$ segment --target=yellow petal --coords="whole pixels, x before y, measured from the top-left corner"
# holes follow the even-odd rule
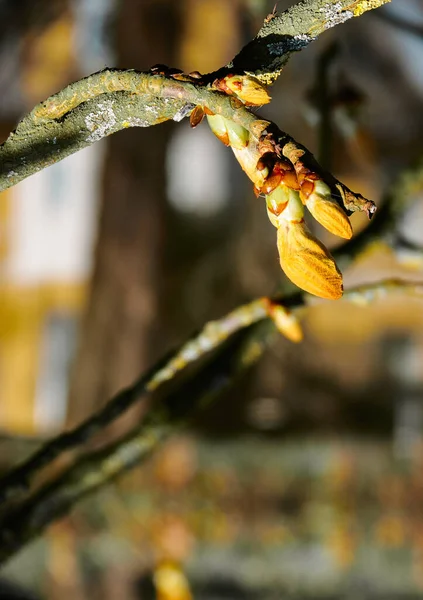
[[[342,276],[332,256],[322,243],[313,236],[304,222],[291,222],[281,219],[277,234],[277,243],[281,267],[290,280],[305,291],[320,297],[330,299],[337,299],[341,297],[343,292]]]

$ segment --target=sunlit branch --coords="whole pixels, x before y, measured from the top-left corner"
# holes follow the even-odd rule
[[[47,443],[29,459],[6,475],[0,483],[0,503],[11,498],[16,499],[28,490],[40,471],[64,453],[80,448],[111,423],[148,392],[154,389],[175,376],[188,365],[214,349],[240,329],[270,316],[277,322],[280,329],[292,339],[299,341],[297,316],[305,302],[307,295],[300,292],[291,297],[272,300],[263,297],[237,309],[220,319],[206,324],[202,330],[191,338],[176,351],[170,353],[139,378],[133,385],[117,394],[102,410],[73,430],[62,434]],[[357,257],[372,248],[375,242],[388,243],[401,263],[418,268],[423,267],[423,248],[396,238],[395,226],[401,213],[406,210],[417,193],[423,189],[423,160],[401,175],[396,183],[392,185],[382,207],[370,226],[334,253],[344,268]],[[359,294],[354,290],[345,292],[344,298],[351,299],[364,298],[363,294],[371,294],[390,286],[391,292],[417,290],[415,283],[408,286],[401,282],[382,283],[365,288],[359,288]],[[280,305],[280,311],[275,309]]]
[[[42,532],[48,524],[71,509],[77,501],[140,462],[164,439],[190,420],[197,410],[211,402],[241,374],[258,360],[274,336],[275,326],[292,341],[301,339],[300,321],[308,309],[308,295],[301,292],[287,298],[261,298],[233,311],[221,319],[208,323],[200,332],[111,400],[104,409],[73,430],[65,433],[50,441],[32,457],[5,476],[0,483],[0,498],[4,503],[0,510],[0,558],[4,560],[28,541]],[[251,74],[267,85],[276,79],[291,53],[302,48],[327,29],[384,4],[387,0],[304,0],[281,15],[270,14],[256,37],[226,67],[198,79],[169,71],[142,72],[108,69],[72,84],[36,107],[0,147],[0,191],[14,185],[26,177],[119,130],[134,126],[147,127],[172,119],[179,122],[196,107],[207,109],[211,116],[219,115],[246,129],[249,147],[265,145],[263,154],[275,154],[290,161],[298,176],[311,166],[313,177],[329,184],[336,200],[348,213],[362,209],[373,215],[373,204],[353,193],[329,174],[321,172],[308,151],[269,121],[260,120],[236,97],[223,93],[215,85],[216,78],[229,73]],[[391,241],[394,251],[413,253],[415,261],[422,261],[422,250],[393,237],[394,224],[411,197],[412,181],[402,183],[382,209],[372,225],[336,253],[348,261],[368,248],[371,240]],[[83,447],[141,398],[174,379],[172,391],[154,399],[145,419],[123,438],[97,451],[82,454]],[[345,291],[344,300],[364,304],[377,301],[389,294],[423,295],[423,284],[390,280]],[[54,479],[40,485],[39,478],[50,465],[70,451],[74,462]],[[201,359],[201,365],[180,379],[178,374]],[[270,186],[269,177],[262,182]]]
[[[196,106],[204,106],[213,111],[235,121],[239,115],[239,106],[236,111],[230,98],[209,88],[218,72],[205,76],[197,82],[191,80],[183,81],[147,72],[143,73],[132,70],[106,69],[70,85],[38,105],[18,124],[17,128],[0,147],[0,192],[16,184],[23,179],[49,166],[105,137],[123,129],[136,126],[145,127],[154,125],[170,119],[180,120]],[[262,28],[257,35],[234,59],[229,65],[221,69],[221,75],[231,71],[243,74],[250,73],[266,84],[273,82],[280,73],[282,67],[292,52],[302,48],[324,31],[366,11],[380,6],[388,0],[304,0],[283,13],[267,18]],[[248,118],[244,114],[241,120],[245,122]],[[244,109],[247,114],[254,118],[248,110]]]
[[[164,439],[183,425],[201,408],[205,407],[233,382],[235,378],[255,363],[259,358],[275,332],[270,322],[262,318],[260,322],[247,326],[220,348],[218,353],[212,356],[208,363],[190,377],[174,392],[166,396],[153,405],[144,421],[139,426],[118,442],[101,450],[79,458],[72,467],[23,501],[6,506],[0,519],[0,560],[4,561],[31,539],[41,533],[49,523],[68,512],[78,500],[97,489],[140,462]]]
[[[275,319],[279,328],[296,341],[299,338],[295,328],[296,324],[292,319],[288,309],[280,306],[267,298],[261,298],[236,309],[220,319],[207,323],[199,333],[195,335],[174,352],[163,359],[128,388],[121,391],[107,403],[105,407],[75,429],[63,433],[50,441],[26,461],[4,477],[0,482],[0,503],[17,497],[28,490],[39,472],[47,465],[51,463],[64,453],[77,449],[110,424],[147,393],[154,391],[192,363],[214,350],[235,333],[267,317]],[[301,302],[300,296],[296,302]]]
[[[141,424],[119,441],[109,445],[98,451],[79,457],[74,464],[53,481],[46,484],[23,501],[5,505],[0,522],[0,559],[5,560],[28,541],[39,534],[53,521],[68,512],[79,500],[120,475],[143,460],[156,446],[190,420],[198,410],[208,405],[243,372],[257,362],[274,337],[275,327],[280,322],[274,318],[273,308],[284,305],[281,300],[262,298],[233,311],[225,317],[206,326],[195,340],[183,346],[166,367],[158,366],[143,390],[147,391],[173,377],[193,361],[214,349],[207,363],[182,382],[176,390],[156,401]],[[394,294],[423,298],[423,282],[409,282],[393,279],[364,285],[346,291],[344,301],[366,306]],[[299,294],[287,300],[291,313],[296,319],[302,319],[307,313],[306,294]],[[69,439],[74,444],[80,443],[79,437],[69,438],[63,447],[58,436],[53,442],[56,457],[69,448]],[[33,460],[32,465],[33,472],[26,473],[27,480],[31,480],[34,473],[38,473],[40,464]],[[14,492],[13,479],[9,477],[8,490]],[[22,466],[14,470],[19,476],[17,480],[22,476]],[[138,393],[134,393],[134,402],[139,398]],[[136,383],[132,388],[139,390]],[[117,403],[115,398],[110,404]]]
[[[365,12],[377,8],[391,0],[303,0],[280,14],[273,14],[269,15],[256,37],[244,47],[241,51],[228,65],[229,70],[252,74],[264,83],[271,84],[276,80],[292,53],[301,50],[325,31]]]

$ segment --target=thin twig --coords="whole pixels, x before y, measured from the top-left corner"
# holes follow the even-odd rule
[[[45,485],[37,492],[25,500],[11,507],[3,513],[0,525],[0,561],[4,561],[31,539],[39,534],[54,520],[68,512],[77,501],[140,462],[165,438],[182,426],[197,410],[207,405],[232,383],[235,378],[257,361],[268,344],[274,331],[270,321],[252,324],[236,335],[202,368],[184,382],[180,389],[169,395],[153,406],[144,422],[122,440],[101,450],[81,458],[69,469],[51,483]]]
[[[193,336],[175,352],[170,353],[131,386],[118,394],[99,412],[73,430],[62,434],[47,443],[35,454],[4,477],[0,482],[0,502],[26,491],[39,471],[65,452],[79,447],[112,422],[143,396],[147,391],[155,389],[161,384],[173,377],[178,371],[214,348],[237,330],[269,315],[269,299],[263,298],[235,310],[219,320],[206,324],[199,334]],[[402,174],[396,184],[392,185],[382,208],[372,222],[370,226],[334,253],[344,268],[376,242],[389,242],[392,250],[409,263],[412,261],[420,267],[423,263],[423,249],[411,244],[405,245],[403,241],[394,239],[395,225],[399,216],[405,211],[418,191],[423,189],[423,159],[412,168]],[[285,300],[283,304],[290,309],[303,303],[306,295],[299,293]],[[349,295],[347,290],[345,297]]]
[[[73,430],[63,433],[51,440],[26,461],[4,476],[0,481],[0,504],[10,499],[15,499],[29,489],[37,474],[47,465],[51,463],[64,453],[78,448],[89,441],[93,436],[104,429],[147,393],[155,390],[167,381],[173,378],[190,364],[215,349],[237,331],[271,315],[272,304],[268,298],[261,298],[236,309],[221,319],[207,323],[199,333],[193,336],[176,351],[168,355],[144,374],[131,386],[121,391],[105,405],[105,407]]]
[[[102,449],[82,457],[52,482],[46,484],[34,494],[4,512],[0,524],[0,561],[5,561],[30,540],[37,536],[52,522],[65,514],[81,499],[117,477],[146,458],[155,447],[167,437],[189,421],[197,411],[208,405],[242,373],[259,359],[273,338],[274,328],[271,320],[266,318],[266,311],[256,313],[257,321],[238,323],[245,329],[231,328],[232,335],[226,344],[221,344],[217,353],[212,356],[208,363],[184,381],[179,389],[155,403],[144,421],[124,438]],[[407,282],[393,279],[357,287],[345,293],[345,300],[364,305],[383,299],[388,295],[397,294],[423,297],[423,283]],[[302,293],[293,302],[292,311],[302,317],[307,309]]]

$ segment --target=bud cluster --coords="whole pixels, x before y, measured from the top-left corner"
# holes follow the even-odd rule
[[[277,229],[277,245],[282,269],[291,281],[304,290],[321,298],[339,299],[343,292],[342,276],[330,252],[310,231],[304,219],[305,208],[324,227],[332,233],[345,239],[350,239],[354,233],[347,215],[354,210],[366,210],[370,216],[375,210],[374,204],[351,192],[330,176],[326,177],[321,174],[318,165],[308,159],[311,155],[286,135],[285,144],[280,144],[277,135],[268,131],[273,128],[271,122],[258,120],[248,129],[226,118],[206,111],[208,122],[214,134],[226,145],[230,146],[241,166],[253,183],[256,195],[265,197],[267,213],[271,222]]]

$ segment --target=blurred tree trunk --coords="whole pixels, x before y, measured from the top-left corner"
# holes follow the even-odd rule
[[[129,384],[150,360],[150,346],[156,315],[158,282],[161,270],[163,208],[165,201],[165,152],[172,128],[168,123],[154,128],[129,130],[109,138],[104,174],[103,195],[92,286],[71,384],[68,421],[72,425],[97,408],[121,387]],[[156,63],[175,65],[180,35],[181,3],[171,0],[122,0],[116,19],[116,46],[118,67],[146,69]]]

